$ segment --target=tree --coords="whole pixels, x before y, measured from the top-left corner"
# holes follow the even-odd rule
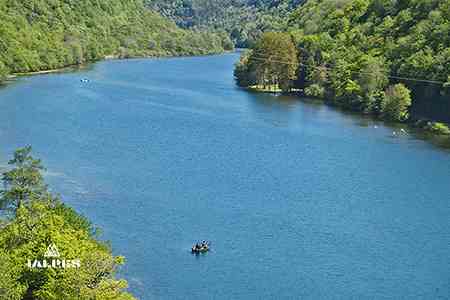
[[[335,102],[340,105],[347,108],[353,109],[360,106],[360,101],[358,97],[361,93],[361,88],[358,82],[355,77],[355,72],[353,71],[355,68],[355,63],[347,60],[345,56],[343,55],[336,54],[337,58],[334,62],[333,66],[330,71],[330,85]]]
[[[21,267],[17,263],[10,254],[3,249],[0,249],[0,299],[21,300],[26,290],[26,286],[22,285],[18,282],[20,275],[20,271]]]
[[[368,55],[363,55],[361,62],[361,66],[358,81],[361,87],[362,96],[362,101],[360,109],[365,112],[376,112],[380,109],[376,106],[381,93],[379,92],[384,90],[389,81],[387,76],[388,72],[386,65],[385,59],[382,57],[375,57]]]
[[[40,160],[34,159],[31,155],[32,148],[29,146],[15,151],[13,159],[8,162],[8,164],[14,166],[11,170],[3,173],[2,179],[4,184],[5,189],[1,191],[0,206],[3,209],[15,211],[23,205],[27,205],[34,199],[41,199],[47,192],[47,188],[44,183],[41,171],[44,170]]]
[[[243,87],[247,87],[257,84],[256,79],[255,72],[250,70],[249,69],[249,60],[250,52],[245,52],[245,53],[241,55],[239,62],[236,63],[234,71],[234,75],[237,85]]]
[[[248,59],[248,72],[250,73],[254,72],[257,84],[262,85],[265,87],[274,85],[282,89],[282,91],[286,92],[290,90],[292,85],[292,81],[296,78],[296,74],[299,64],[297,54],[298,56],[297,50],[289,34],[276,32],[264,33],[256,43]]]
[[[31,146],[16,151],[13,159],[9,162],[16,167],[4,175],[3,180],[14,202],[15,214],[13,218],[2,224],[0,231],[0,298],[16,300],[25,299],[47,300],[54,299],[98,299],[121,300],[135,300],[132,296],[125,292],[127,281],[115,278],[118,267],[124,263],[125,259],[120,256],[113,256],[109,244],[95,239],[95,233],[90,222],[47,192],[41,193],[45,186],[40,173],[43,169],[40,160],[34,159],[31,155]],[[77,260],[79,263],[77,268],[65,268],[51,267],[33,268],[28,265],[28,260],[40,260],[45,259],[44,254],[50,244],[57,245],[61,260]],[[49,203],[48,197],[54,200]]]
[[[404,121],[409,117],[408,113],[408,109],[411,104],[411,93],[409,89],[400,83],[389,87],[384,93],[381,105],[381,112],[384,119],[395,121]]]
[[[252,46],[255,40],[259,38],[263,32],[279,30],[283,29],[289,13],[291,9],[304,0],[279,0],[275,1],[263,0],[256,1],[252,0],[178,0],[174,1],[160,0],[145,1],[149,7],[176,22],[176,24],[183,28],[210,31],[225,31],[235,45],[240,48],[247,48]]]
[[[0,59],[0,82],[4,81],[6,78],[8,74],[8,70],[3,62]]]
[[[23,206],[19,208],[15,219],[0,231],[0,270],[4,271],[0,275],[0,288],[8,289],[14,286],[12,297],[20,295],[20,299],[35,299],[39,300],[58,299],[107,299],[116,300],[135,299],[123,290],[127,288],[127,281],[114,278],[119,266],[124,263],[124,258],[119,256],[113,256],[108,245],[93,238],[89,232],[80,228],[77,223],[72,224],[72,219],[66,219],[65,215],[43,202],[36,201],[27,207]],[[80,260],[79,268],[30,268],[27,264],[27,260],[42,260],[49,244],[55,244],[62,259],[70,260],[75,259]],[[2,263],[6,264],[4,270],[2,270]],[[9,265],[15,267],[6,269]]]

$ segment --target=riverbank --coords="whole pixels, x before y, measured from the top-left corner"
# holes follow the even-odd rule
[[[205,54],[191,55],[162,55],[154,56],[150,55],[134,56],[109,55],[107,55],[100,59],[92,61],[88,61],[80,64],[76,64],[64,66],[60,68],[44,70],[27,72],[23,72],[15,73],[7,75],[4,81],[0,80],[0,84],[5,82],[9,80],[13,80],[16,78],[24,76],[29,76],[49,74],[77,70],[84,67],[90,64],[105,60],[130,59],[137,59],[141,58],[145,59],[158,58],[166,58],[187,57],[206,56],[217,55],[236,52],[234,50],[225,50],[221,52],[214,52]]]
[[[58,73],[71,70],[71,69],[75,68],[79,68],[83,66],[85,64],[81,64],[79,65],[72,65],[59,68],[39,71],[28,72],[14,73],[10,75],[7,76],[7,80],[12,80],[18,77],[27,76],[41,75],[54,73]]]

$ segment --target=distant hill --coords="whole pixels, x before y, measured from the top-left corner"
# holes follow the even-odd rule
[[[142,0],[83,0],[71,1],[67,0],[35,1],[3,0],[0,4],[0,80],[10,73],[27,72],[53,69],[100,59],[109,55],[124,57],[147,56],[189,55],[216,53],[233,46],[226,35],[194,32],[180,29],[173,22],[146,8]]]
[[[180,26],[184,28],[196,28],[204,30],[220,31],[224,31],[228,33],[237,47],[247,47],[253,44],[256,39],[260,36],[262,32],[272,30],[281,30],[285,28],[288,13],[306,0],[277,0],[273,1],[263,0],[177,0],[173,1],[159,0],[147,0],[147,6],[159,12],[163,15],[173,20]]]

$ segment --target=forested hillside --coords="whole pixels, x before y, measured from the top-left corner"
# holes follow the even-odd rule
[[[184,28],[198,28],[203,30],[216,31],[224,31],[228,33],[237,47],[247,47],[252,45],[261,34],[263,32],[271,30],[281,30],[286,28],[287,14],[305,0],[277,0],[273,1],[265,0],[178,0],[174,1],[158,0],[147,0],[147,5],[167,17],[172,19],[180,26]]]
[[[293,87],[304,89],[307,95],[328,98],[335,104],[350,109],[367,113],[371,113],[395,120],[407,120],[412,112],[416,119],[422,117],[450,122],[450,2],[446,0],[409,0],[395,1],[373,0],[350,0],[330,1],[310,0],[290,14],[288,31],[297,50],[299,65],[296,76],[290,82],[289,89]],[[265,48],[245,54],[235,72],[239,83],[245,86],[264,83],[265,77],[257,70],[262,70],[261,65],[270,63],[263,59],[277,60],[280,65],[286,58],[286,54],[270,52]]]
[[[37,71],[58,68],[65,66],[82,63],[99,59],[109,55],[116,55],[122,57],[205,54],[223,51],[224,46],[230,47],[230,42],[227,36],[217,34],[193,32],[179,29],[172,21],[167,20],[146,8],[141,0],[54,0],[50,1],[38,0],[27,1],[11,0],[0,0],[0,79],[11,73]]]

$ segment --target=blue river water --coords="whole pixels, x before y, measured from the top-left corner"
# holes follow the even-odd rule
[[[103,229],[103,239],[110,240],[115,254],[126,256],[127,262],[119,274],[129,281],[129,291],[142,299],[450,299],[450,152],[407,134],[393,134],[394,129],[372,120],[343,113],[311,100],[275,95],[249,93],[234,86],[232,72],[238,53],[218,56],[160,59],[115,60],[100,62],[77,72],[24,77],[0,89],[0,157],[3,166],[16,147],[31,144],[48,169],[46,177],[53,191]],[[190,248],[195,240],[212,240],[212,252],[199,256],[190,255]],[[82,83],[81,78],[89,78],[90,82]]]

